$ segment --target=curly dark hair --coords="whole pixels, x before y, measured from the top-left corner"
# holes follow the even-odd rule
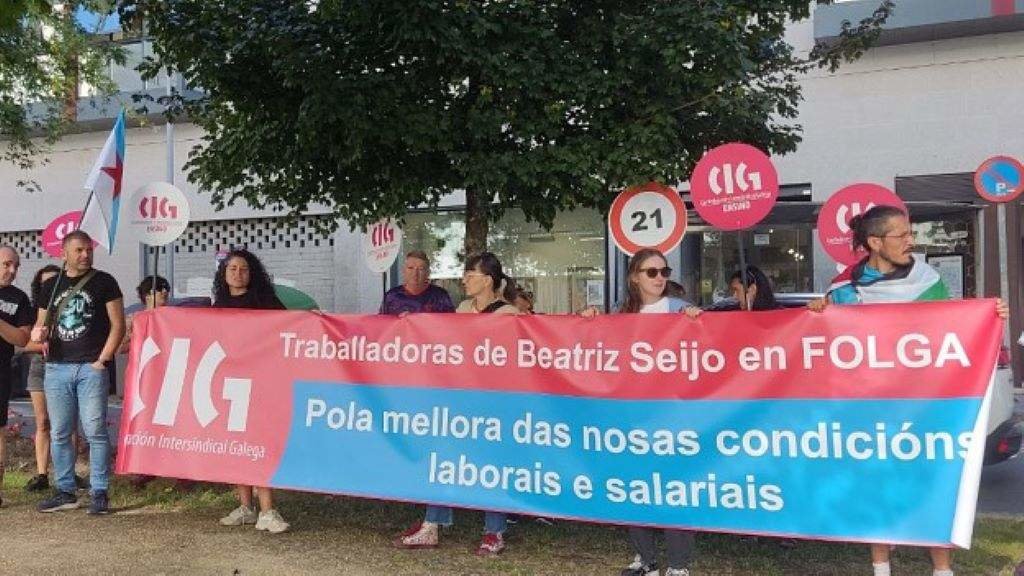
[[[229,288],[225,280],[227,266],[232,258],[242,258],[248,263],[250,274],[250,281],[247,291],[252,293],[259,300],[269,300],[275,297],[273,284],[270,277],[261,261],[253,254],[245,249],[232,249],[220,263],[214,278],[213,287],[214,305],[227,301],[230,297]]]
[[[35,274],[30,284],[31,298],[33,305],[38,308],[42,303],[42,275],[49,273],[59,274],[61,270],[58,266],[52,264],[48,264],[38,270]]]

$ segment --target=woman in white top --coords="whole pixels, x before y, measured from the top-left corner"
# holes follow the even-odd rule
[[[664,255],[656,249],[642,249],[631,258],[628,268],[626,297],[620,309],[619,313],[679,313],[691,305],[681,298],[669,295],[671,270]],[[632,563],[621,572],[621,576],[658,576],[660,572],[657,561],[656,528],[630,526],[628,530],[630,540],[636,554]],[[692,532],[672,529],[664,529],[668,561],[668,566],[664,576],[689,576],[688,566],[693,556],[694,538]],[[583,311],[584,316],[591,317],[599,313],[595,307]]]

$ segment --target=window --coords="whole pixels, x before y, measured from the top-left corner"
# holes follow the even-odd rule
[[[527,222],[520,210],[509,210],[500,221],[491,223],[488,246],[501,260],[507,274],[525,289],[535,294],[535,312],[552,314],[576,312],[589,304],[604,305],[606,228],[603,220],[597,211],[581,209],[562,213],[557,217],[551,230],[545,230],[534,222]],[[431,275],[435,283],[449,291],[454,302],[459,303],[464,297],[461,280],[465,255],[463,249],[465,231],[464,212],[460,211],[409,214],[406,219],[404,251],[416,249],[424,250],[431,257]]]
[[[811,292],[813,288],[812,231],[807,227],[779,225],[770,227],[759,227],[743,233],[747,264],[762,269],[771,281],[775,291],[781,293],[794,293]],[[701,237],[699,288],[688,293],[698,293],[700,303],[706,305],[731,295],[728,284],[730,276],[740,268],[737,233],[708,230],[698,233]]]

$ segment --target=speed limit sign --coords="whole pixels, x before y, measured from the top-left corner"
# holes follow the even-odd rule
[[[610,209],[608,222],[610,233],[615,243],[623,253],[632,255],[644,248],[654,248],[664,253],[671,252],[681,241],[687,227],[687,212],[684,202],[676,190],[668,186],[655,182],[651,182],[644,185],[631,187],[620,193],[613,202]]]

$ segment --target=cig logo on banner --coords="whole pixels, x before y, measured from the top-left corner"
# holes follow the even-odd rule
[[[214,376],[227,354],[218,341],[211,343],[201,355],[190,383],[186,382],[186,375],[190,366],[191,350],[191,338],[175,338],[172,342],[152,419],[152,424],[174,427],[181,410],[180,406],[186,384],[191,384],[191,408],[200,427],[207,428],[224,415],[218,408],[213,396]],[[226,403],[226,429],[231,432],[246,432],[252,385],[252,379],[234,376],[225,376],[222,380],[221,404]],[[149,364],[163,352],[151,337],[147,337],[143,344],[136,376],[138,380]],[[146,409],[140,394],[136,394],[131,419],[135,418]]]

